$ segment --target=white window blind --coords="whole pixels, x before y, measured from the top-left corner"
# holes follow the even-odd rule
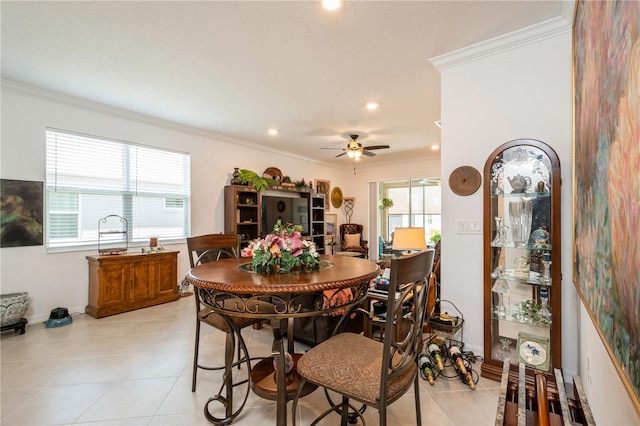
[[[150,236],[158,236],[160,240],[186,238],[190,233],[190,158],[188,154],[52,129],[46,129],[46,190],[47,196],[46,229],[46,243],[48,248],[93,246],[98,243],[98,223],[101,218],[116,214],[128,220],[128,242],[148,242]]]

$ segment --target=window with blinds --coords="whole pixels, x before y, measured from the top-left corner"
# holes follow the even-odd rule
[[[101,218],[114,214],[126,218],[129,226],[129,243],[148,242],[150,236],[156,236],[161,240],[181,239],[190,235],[190,155],[183,153],[52,129],[46,129],[46,218],[45,231],[47,248],[84,248],[98,244],[98,223]]]

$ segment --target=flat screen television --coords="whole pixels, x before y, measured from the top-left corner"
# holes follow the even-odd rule
[[[261,232],[262,236],[272,232],[275,224],[279,219],[284,223],[289,223],[301,226],[303,235],[309,235],[309,226],[308,199],[299,197],[290,197],[275,195],[262,195]]]

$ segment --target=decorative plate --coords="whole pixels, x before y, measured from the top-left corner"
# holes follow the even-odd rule
[[[526,366],[543,371],[548,371],[549,367],[549,339],[524,333],[519,333],[518,337],[517,352],[517,358],[518,362],[523,362]]]
[[[280,181],[282,180],[282,173],[278,168],[272,167],[268,167],[263,173],[262,177],[273,179]]]
[[[332,190],[331,195],[331,203],[334,208],[339,208],[342,206],[343,200],[343,195],[341,189],[338,187],[336,187]]]
[[[469,166],[461,166],[454,170],[449,177],[449,185],[451,189],[455,194],[463,196],[471,195],[477,191],[481,183],[481,176],[479,171],[473,167]]]

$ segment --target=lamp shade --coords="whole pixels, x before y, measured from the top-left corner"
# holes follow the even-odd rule
[[[392,246],[393,250],[423,250],[427,248],[424,228],[412,227],[408,228],[395,228],[393,236]]]

